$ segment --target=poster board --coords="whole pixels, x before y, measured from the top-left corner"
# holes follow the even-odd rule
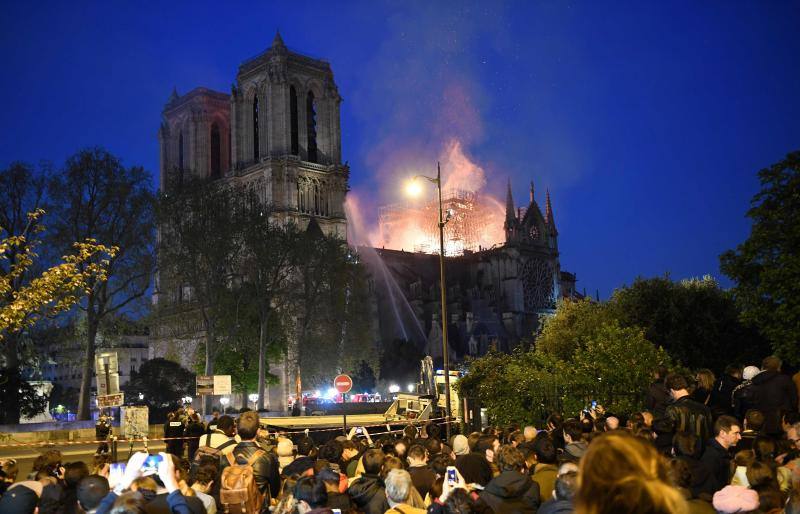
[[[214,390],[215,376],[200,375],[196,375],[196,394],[197,396],[214,394]]]
[[[213,394],[218,395],[228,395],[232,394],[231,375],[214,375],[213,380]]]
[[[121,426],[124,437],[129,438],[140,438],[148,435],[149,429],[149,409],[145,406],[126,406],[122,408],[121,419]]]

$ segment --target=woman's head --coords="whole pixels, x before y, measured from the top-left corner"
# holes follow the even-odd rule
[[[715,377],[712,371],[708,369],[701,369],[697,371],[696,376],[697,386],[704,389],[708,391],[712,390],[715,381]]]
[[[603,434],[594,440],[580,462],[579,487],[576,499],[576,514],[621,514],[628,513],[653,514],[687,513],[687,506],[680,492],[669,484],[666,466],[654,447],[625,432],[616,431]]]

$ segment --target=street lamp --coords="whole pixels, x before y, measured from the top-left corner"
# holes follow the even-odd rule
[[[399,392],[400,391],[400,387],[398,385],[394,384],[391,384],[388,389],[390,393],[394,394]]]
[[[230,402],[230,398],[226,397],[222,397],[221,399],[220,397],[220,402],[223,408],[223,414],[225,410]]]
[[[258,401],[259,397],[259,394],[255,393],[252,393],[248,395],[248,399],[255,405]]]
[[[438,221],[440,245],[440,252],[439,256],[440,270],[441,309],[443,364],[445,379],[446,413],[446,433],[448,441],[450,437],[451,406],[450,393],[450,377],[447,320],[447,303],[446,288],[444,230],[445,225],[450,219],[452,213],[448,212],[446,218],[444,215],[442,199],[442,189],[440,165],[437,161],[437,174],[435,178],[422,175],[416,175],[406,184],[406,192],[411,196],[419,196],[421,188],[416,179],[423,178],[437,185],[438,197]]]

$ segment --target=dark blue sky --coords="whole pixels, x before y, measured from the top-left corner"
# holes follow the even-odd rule
[[[579,285],[604,296],[639,275],[650,276],[670,272],[674,278],[718,274],[718,254],[744,239],[750,229],[744,214],[758,186],[756,171],[800,147],[800,1],[641,2],[301,2],[7,2],[0,15],[1,121],[0,167],[14,160],[62,162],[69,154],[86,145],[104,145],[128,164],[141,164],[157,174],[157,131],[161,110],[174,85],[182,93],[200,85],[228,92],[240,62],[268,48],[278,27],[290,49],[330,60],[342,97],[343,154],[351,165],[353,191],[369,200],[391,201],[386,175],[406,161],[433,163],[447,140],[458,138],[470,158],[487,170],[490,190],[500,194],[510,176],[518,203],[527,197],[528,181],[535,179],[539,193],[550,187],[560,236],[562,268],[577,272]]]

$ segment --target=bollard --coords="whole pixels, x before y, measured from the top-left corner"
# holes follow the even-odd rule
[[[112,436],[111,439],[111,454],[112,462],[117,462],[117,457],[118,453],[117,451],[118,447],[118,443],[117,436]]]

